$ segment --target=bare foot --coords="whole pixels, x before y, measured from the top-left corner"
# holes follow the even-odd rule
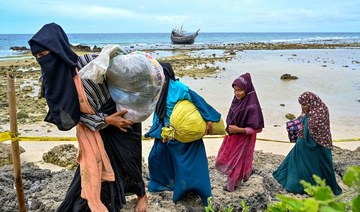
[[[144,197],[138,197],[137,204],[135,208],[135,212],[148,212],[148,200],[147,195],[142,196]]]

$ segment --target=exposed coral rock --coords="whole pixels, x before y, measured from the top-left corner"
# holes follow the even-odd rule
[[[49,152],[45,153],[44,152],[43,159],[44,161],[50,163],[63,167],[65,167],[68,169],[74,169],[78,165],[76,161],[77,149],[73,144],[63,144],[65,145],[61,145],[53,147]]]
[[[299,78],[297,76],[293,76],[290,74],[283,74],[281,77],[282,80],[295,80]]]
[[[11,144],[0,143],[0,167],[5,165],[9,165],[13,163],[12,160],[12,148]],[[21,147],[20,148],[20,154],[24,152],[26,151]]]

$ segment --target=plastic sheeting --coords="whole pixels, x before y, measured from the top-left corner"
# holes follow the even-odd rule
[[[147,119],[153,112],[160,95],[163,84],[164,84],[165,78],[161,65],[149,54],[142,52],[133,52],[127,55],[118,55],[112,58],[106,73],[106,78],[111,96],[116,103],[118,111],[126,109],[128,111],[123,117],[136,123],[142,122]]]
[[[84,79],[90,79],[97,83],[103,83],[107,70],[109,66],[110,60],[117,55],[124,55],[127,53],[118,45],[105,45],[100,54],[93,60],[81,69],[79,72],[80,77]]]

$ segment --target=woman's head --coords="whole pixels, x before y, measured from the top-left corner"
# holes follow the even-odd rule
[[[307,91],[308,92],[305,92],[299,96],[298,101],[301,106],[302,110],[305,114],[308,114],[313,108],[322,104],[323,104],[322,100],[315,94],[311,92]]]
[[[163,119],[165,117],[166,113],[166,103],[167,95],[169,87],[170,81],[171,80],[176,81],[175,74],[170,63],[164,63],[160,62],[161,67],[162,66],[165,78],[165,80],[160,96],[158,101],[156,105],[155,112],[159,118],[159,119]]]
[[[256,94],[255,89],[252,83],[251,77],[249,73],[245,73],[240,76],[233,81],[232,85],[234,92],[234,96],[227,118],[227,125],[236,125],[240,127],[251,127],[255,129],[264,128],[264,122],[262,113],[259,101]]]
[[[250,73],[246,73],[236,78],[232,84],[234,91],[235,98],[239,100],[244,98],[248,93],[254,90],[252,85]]]
[[[47,55],[51,52],[49,50],[45,50],[38,53],[35,53],[34,55],[36,59],[39,59],[46,55]]]
[[[36,57],[36,56],[45,52],[46,51],[50,51],[55,56],[60,58],[63,62],[75,67],[78,58],[77,54],[71,49],[71,45],[65,32],[62,27],[54,23],[50,23],[44,25],[28,42],[30,46],[32,54]]]
[[[80,116],[80,109],[78,97],[73,78],[76,74],[76,64],[78,57],[76,53],[72,51],[68,38],[63,29],[58,25],[54,23],[50,23],[43,26],[28,42],[30,46],[32,54],[36,57],[37,61],[40,65],[42,70],[42,91],[48,105],[49,111],[45,119],[47,121],[56,124],[60,130],[69,130],[78,123]]]
[[[44,56],[51,52],[45,47],[41,45],[36,42],[31,42],[31,51],[34,57],[37,59],[42,58],[40,57]]]
[[[164,74],[166,78],[167,79],[176,80],[175,74],[170,63],[164,63],[160,62],[160,64],[163,68]]]
[[[234,93],[234,94],[236,98],[237,99],[239,100],[244,98],[246,96],[246,92],[240,87],[236,85],[233,85]]]
[[[303,111],[308,117],[308,128],[310,135],[316,142],[325,147],[332,148],[332,142],[330,128],[330,123],[329,112],[327,107],[324,102],[320,98],[320,97],[313,93],[308,91],[309,92],[305,92],[299,96],[298,101],[301,106]],[[299,137],[304,137],[304,131],[299,131]]]
[[[306,114],[309,112],[310,108],[311,107],[307,104],[302,104],[301,107],[303,112]]]

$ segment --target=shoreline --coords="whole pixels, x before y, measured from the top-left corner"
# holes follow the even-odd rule
[[[238,200],[245,200],[252,210],[263,211],[267,204],[276,201],[275,193],[288,194],[271,175],[292,148],[295,143],[265,141],[261,139],[287,141],[287,134],[285,126],[287,112],[298,116],[301,108],[296,99],[303,92],[309,90],[319,95],[329,108],[332,136],[333,140],[350,139],[358,139],[357,141],[343,142],[334,142],[334,146],[341,147],[333,149],[334,168],[338,181],[345,192],[350,189],[340,180],[346,167],[358,164],[360,147],[360,48],[337,48],[335,49],[301,49],[271,50],[216,50],[212,49],[200,50],[177,50],[159,60],[173,64],[174,70],[179,79],[200,95],[220,113],[225,121],[233,95],[231,84],[234,79],[244,72],[250,72],[264,114],[265,128],[257,136],[253,161],[254,175],[235,192],[227,193],[222,189],[226,182],[226,176],[219,173],[215,168],[215,158],[223,140],[221,137],[212,138],[205,136],[204,141],[208,161],[214,205],[225,208],[229,203],[237,210],[243,209]],[[26,191],[34,208],[44,208],[48,211],[55,211],[65,195],[74,173],[56,165],[44,162],[42,155],[54,147],[63,144],[72,144],[77,148],[77,141],[20,141],[19,145],[26,150],[20,156],[21,162],[26,162],[22,168],[27,185],[34,185]],[[75,129],[68,131],[60,131],[53,125],[42,121],[47,111],[46,102],[35,95],[40,71],[33,58],[26,61],[9,61],[4,67],[0,60],[0,74],[5,76],[7,69],[13,69],[16,74],[15,80],[17,95],[18,130],[21,136],[75,137]],[[197,211],[204,210],[196,195],[190,195],[180,202],[172,203],[172,192],[148,192],[149,202],[149,210],[162,212],[186,210]],[[6,99],[6,78],[1,76],[0,109],[0,132],[9,130],[8,114]],[[16,195],[13,189],[12,176],[13,172],[10,166],[4,166],[1,171],[9,176],[8,190],[4,190],[4,197],[13,197],[10,201],[6,199],[9,205],[16,203]],[[143,165],[143,178],[149,180],[147,159],[153,144],[153,139],[142,141]],[[122,211],[134,211],[137,196],[127,196],[127,203]],[[142,123],[142,134],[149,130],[152,123],[152,115]],[[298,80],[281,80],[280,76],[286,73],[297,76]],[[162,52],[152,52],[157,59]],[[36,181],[41,181],[39,187]],[[34,192],[35,187],[40,189]],[[11,144],[10,140],[5,142]]]
[[[126,46],[122,47],[127,51],[135,51],[137,50],[150,52],[159,51],[170,51],[193,50],[235,50],[239,51],[250,50],[280,50],[303,49],[341,49],[343,48],[356,49],[360,48],[360,42],[342,42],[335,40],[331,40],[329,41],[309,42],[305,43],[297,42],[232,42],[228,43],[208,44],[200,44],[184,45],[178,44],[160,45],[148,45],[144,46],[138,45]],[[15,55],[0,56],[0,67],[2,66],[1,61],[12,60],[23,60],[31,58],[32,56],[28,47],[23,46],[24,50],[13,50]],[[82,54],[90,52],[97,53],[101,51],[101,47],[93,46],[97,48],[91,48],[91,46],[85,45],[73,45],[73,50],[79,54]],[[14,47],[19,47],[17,46],[11,46]],[[90,49],[92,51],[87,51]]]
[[[297,116],[300,112],[300,107],[296,100],[302,92],[309,90],[319,95],[330,109],[330,121],[333,140],[355,139],[355,142],[343,142],[348,144],[347,149],[354,149],[359,146],[360,136],[360,49],[337,48],[335,49],[300,49],[266,50],[243,50],[230,51],[224,50],[220,51],[211,49],[205,50],[176,50],[172,56],[158,57],[154,52],[154,57],[162,61],[171,63],[176,73],[184,83],[199,94],[221,113],[225,121],[233,94],[231,83],[236,77],[245,72],[251,73],[253,81],[263,112],[265,120],[265,127],[261,133],[256,136],[260,139],[287,141],[287,133],[285,128],[286,114],[291,113]],[[7,68],[18,69],[17,76],[18,126],[21,136],[55,136],[75,137],[75,129],[65,132],[60,131],[53,125],[44,122],[43,118],[47,111],[45,99],[37,99],[36,95],[32,96],[38,86],[37,80],[40,75],[40,70],[36,65],[34,58],[20,62],[14,61],[0,61],[0,73],[6,75]],[[6,77],[1,77],[2,89],[0,116],[4,117],[0,122],[0,132],[9,131],[8,115],[6,99]],[[152,123],[152,115],[142,123],[142,131],[144,135],[150,128]],[[278,152],[281,142],[274,145],[264,145],[261,149],[271,152]],[[299,80],[280,80],[280,76],[286,73],[299,77]],[[206,145],[214,149],[207,150],[214,156],[221,142],[217,141],[212,145]],[[21,84],[30,81],[33,88],[26,92]],[[279,151],[284,154],[288,152],[287,148]],[[41,152],[42,145],[37,145]],[[262,144],[267,142],[257,141]],[[60,144],[54,141],[54,145]]]

